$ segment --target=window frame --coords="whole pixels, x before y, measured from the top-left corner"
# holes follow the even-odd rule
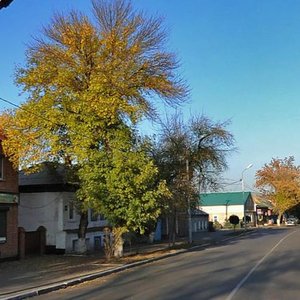
[[[68,207],[68,221],[74,221],[75,219],[75,207],[73,202],[69,202]]]
[[[0,226],[1,224],[5,225],[2,227],[4,228],[0,227],[0,244],[8,242],[7,241],[7,224],[8,212],[9,208],[5,207],[0,207],[0,219],[4,220],[1,222],[0,220]]]
[[[91,207],[90,212],[90,222],[98,222],[100,217],[100,214],[96,212]]]

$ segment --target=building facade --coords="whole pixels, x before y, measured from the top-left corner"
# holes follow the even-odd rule
[[[209,193],[201,194],[199,202],[199,208],[209,214],[209,221],[213,222],[217,222],[223,225],[226,223],[231,215],[235,215],[239,217],[240,220],[243,220],[245,215],[247,223],[251,223],[256,226],[256,213],[255,204],[253,200],[251,192],[222,192],[220,193]]]
[[[28,175],[20,174],[20,195],[19,218],[19,226],[23,227],[26,232],[34,232],[42,225],[46,230],[46,253],[69,253],[75,251],[78,239],[78,232],[80,217],[76,210],[75,203],[75,187],[66,183],[64,171],[61,167],[57,168],[49,164],[45,164],[44,168],[38,173]],[[103,230],[107,223],[101,215],[95,213],[90,209],[88,212],[88,225],[86,239],[87,249],[91,251],[97,250],[103,246],[103,241],[104,235]]]
[[[17,172],[7,158],[4,156],[2,146],[2,141],[4,138],[0,133],[0,260],[8,258],[14,258],[18,256],[18,174]]]

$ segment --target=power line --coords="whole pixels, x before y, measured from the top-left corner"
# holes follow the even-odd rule
[[[49,122],[57,126],[59,126],[59,124],[52,121],[48,119],[41,115],[35,113],[31,111],[26,109],[23,107],[19,105],[14,103],[14,102],[8,100],[1,97],[0,96],[0,100],[11,105],[15,107],[31,114],[32,115],[44,120],[45,121]]]
[[[13,106],[16,108],[20,109],[40,119],[50,123],[56,126],[61,126],[62,124],[57,123],[50,120],[44,117],[43,115],[35,113],[13,102],[8,100],[1,97],[0,96],[0,100]],[[71,129],[68,129],[69,132],[74,134],[77,135],[79,133]],[[90,138],[86,135],[84,135],[82,136],[88,139]]]
[[[13,106],[17,108],[20,108],[20,106],[8,100],[1,97],[0,96],[0,100]]]
[[[2,101],[11,105],[32,115],[36,117],[52,124],[56,126],[61,126],[65,124],[60,124],[52,121],[44,117],[43,115],[35,113],[27,109],[22,106],[15,103],[2,97],[0,97],[0,101]],[[91,138],[81,133],[80,134],[74,130],[69,128],[67,129],[68,133],[72,133],[76,135],[76,136],[80,135],[80,136],[89,140]],[[35,139],[29,136],[29,137],[31,140],[35,140]]]

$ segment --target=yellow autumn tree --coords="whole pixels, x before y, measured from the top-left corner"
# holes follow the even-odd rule
[[[27,49],[25,66],[17,69],[16,82],[29,97],[19,108],[5,113],[2,117],[2,126],[7,137],[3,145],[6,153],[14,164],[25,170],[33,171],[42,162],[49,161],[61,163],[72,168],[76,164],[76,169],[85,183],[84,171],[91,162],[90,158],[98,151],[113,152],[111,148],[117,138],[123,135],[119,131],[131,129],[144,117],[156,117],[156,100],[160,99],[171,106],[184,102],[188,93],[186,84],[176,73],[178,65],[175,55],[165,50],[165,35],[160,18],[148,17],[144,14],[134,10],[130,2],[121,0],[111,1],[96,0],[91,2],[93,7],[93,19],[79,12],[72,11],[68,14],[55,14],[49,26],[43,27],[42,36],[35,38],[31,46]],[[84,237],[86,225],[87,214],[83,210],[81,232]]]
[[[280,226],[280,220],[284,212],[291,208],[300,203],[300,167],[295,165],[296,164],[293,156],[282,159],[277,159],[273,158],[269,164],[265,164],[262,169],[258,170],[256,174],[256,185],[264,195],[271,201],[274,206],[275,212],[279,213],[277,222]]]

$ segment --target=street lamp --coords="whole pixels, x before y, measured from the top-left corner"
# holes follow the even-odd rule
[[[244,228],[246,231],[246,203],[244,203],[244,172],[249,169],[253,166],[253,164],[249,164],[242,172],[241,178],[242,192],[242,200],[244,207]]]

